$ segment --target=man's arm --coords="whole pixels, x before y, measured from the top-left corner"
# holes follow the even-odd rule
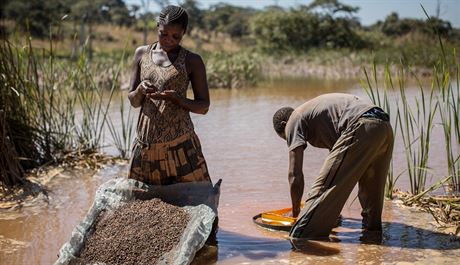
[[[303,160],[304,146],[300,146],[289,152],[289,169],[288,176],[290,188],[290,192],[292,204],[292,211],[293,217],[297,217],[300,212],[300,207],[304,189],[304,177],[302,169],[303,164]]]

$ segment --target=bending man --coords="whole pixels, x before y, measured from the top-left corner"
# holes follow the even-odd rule
[[[308,101],[294,110],[289,107],[279,109],[273,116],[273,126],[279,136],[287,141],[289,153],[289,183],[294,217],[299,216],[290,233],[290,238],[315,238],[328,237],[331,230],[335,225],[345,203],[355,185],[359,184],[359,200],[362,207],[363,227],[370,231],[381,231],[381,217],[383,205],[385,182],[392,154],[393,144],[393,134],[388,115],[378,107],[354,95],[338,93],[322,95]],[[304,188],[303,163],[303,154],[308,143],[319,148],[326,148],[330,151],[317,178],[308,194],[304,208],[300,212],[300,206]]]

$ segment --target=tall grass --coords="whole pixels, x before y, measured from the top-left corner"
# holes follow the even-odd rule
[[[110,87],[98,85],[98,78],[94,74],[94,65],[87,59],[84,52],[77,61],[56,60],[53,49],[53,44],[50,40],[49,49],[38,50],[33,48],[29,40],[24,47],[6,40],[0,44],[0,114],[1,141],[2,151],[0,157],[0,184],[11,186],[23,181],[23,171],[41,165],[57,162],[70,152],[97,152],[101,146],[109,108],[114,91],[119,87],[118,77],[123,64],[105,65],[106,71],[111,71]]]
[[[438,87],[438,104],[440,105],[439,112],[444,133],[445,146],[448,169],[448,173],[450,177],[452,190],[458,194],[460,191],[460,117],[459,111],[460,106],[459,63],[455,48],[453,49],[452,56],[449,56],[439,33],[434,25],[433,20],[428,14],[423,5],[420,5],[438,38],[440,54],[439,59],[434,67],[434,75],[433,86]],[[452,85],[451,72],[456,80],[456,86]]]
[[[379,82],[375,63],[372,74],[373,79],[370,78],[366,69],[363,70],[367,81],[362,81],[362,85],[368,95],[373,103],[383,108],[393,118],[392,122],[395,135],[399,135],[403,140],[406,162],[406,169],[396,177],[392,165],[389,171],[385,193],[388,198],[392,198],[392,191],[395,186],[395,183],[401,174],[406,173],[410,184],[410,190],[412,194],[419,194],[425,190],[426,181],[429,170],[428,164],[431,138],[435,115],[437,111],[438,105],[436,100],[434,87],[428,90],[428,95],[426,95],[427,90],[422,84],[414,72],[411,72],[409,67],[402,65],[396,73],[391,73],[387,65],[385,69],[384,89],[379,89]],[[407,86],[406,80],[409,76],[413,78],[417,81],[418,87],[415,94],[409,99],[406,93]],[[394,80],[397,79],[398,87],[399,88],[395,89]]]
[[[384,90],[379,89],[379,82],[375,64],[373,68],[372,78],[364,68],[365,81],[362,81],[362,85],[371,100],[389,113],[396,112],[395,121],[392,121],[394,128],[399,127],[399,135],[402,139],[405,152],[406,168],[400,175],[406,172],[410,185],[410,190],[413,195],[426,194],[426,181],[429,171],[429,155],[433,128],[435,124],[435,119],[439,119],[443,129],[447,162],[448,176],[445,180],[451,180],[453,191],[460,192],[460,116],[459,112],[460,104],[459,68],[457,55],[454,48],[452,56],[448,57],[438,33],[439,50],[437,63],[433,67],[433,75],[430,88],[425,88],[419,77],[407,64],[401,62],[397,73],[390,73],[388,65],[385,70]],[[399,176],[395,178],[394,172],[391,167],[387,179],[386,196],[391,198],[391,193],[394,183]],[[415,94],[408,97],[406,93],[407,88],[406,81],[409,77],[417,82]],[[398,79],[398,90],[394,89],[393,80]],[[453,85],[451,72],[455,75],[456,86]],[[397,99],[391,104],[390,95]],[[454,67],[447,62],[455,62]],[[422,6],[423,12],[430,18]],[[389,94],[388,84],[392,92]]]
[[[428,99],[425,93],[425,89],[416,75],[412,72],[412,76],[416,78],[418,85],[418,93],[413,98],[415,103],[410,103],[405,92],[406,88],[400,85],[399,92],[401,99],[401,114],[399,120],[401,136],[405,147],[407,170],[409,177],[411,193],[415,195],[424,191],[429,168],[428,164],[430,147],[431,135],[434,123],[434,118],[438,106],[434,96],[435,91],[433,87],[430,89]]]
[[[395,119],[391,122],[393,125],[393,134],[396,135],[399,123],[398,122],[400,115],[397,100],[394,105],[391,104],[392,100],[389,99],[395,90],[392,75],[388,65],[386,65],[384,73],[383,85],[383,89],[379,89],[379,80],[376,65],[374,62],[371,74],[364,67],[363,70],[365,76],[365,80],[360,80],[361,85],[371,100],[374,104],[381,107],[391,118]],[[396,176],[394,170],[394,162],[395,161],[391,160],[386,182],[385,189],[385,197],[392,199],[393,197],[393,191],[396,186],[396,182],[400,175]],[[392,114],[396,111],[395,115]]]
[[[74,73],[74,81],[72,85],[73,89],[76,93],[77,100],[82,111],[81,119],[76,124],[76,132],[80,148],[84,150],[95,151],[101,146],[102,136],[107,119],[108,112],[115,89],[119,88],[117,82],[111,82],[110,91],[108,95],[105,91],[98,86],[92,73],[91,65],[86,61],[84,55],[79,59],[78,67]],[[121,61],[112,75],[112,80],[117,80],[123,63]]]
[[[394,118],[392,122],[396,135],[400,136],[403,141],[407,168],[396,177],[392,165],[389,171],[385,193],[386,197],[391,198],[395,182],[401,174],[407,174],[410,185],[410,192],[414,195],[424,192],[426,188],[426,181],[429,171],[429,155],[432,138],[432,130],[435,124],[435,120],[439,118],[444,134],[448,174],[452,183],[453,190],[458,192],[459,188],[460,162],[460,138],[459,109],[460,103],[459,90],[459,71],[458,64],[455,68],[456,81],[455,86],[450,78],[451,68],[445,67],[439,67],[443,64],[438,65],[433,68],[433,77],[428,88],[424,86],[416,74],[407,66],[401,65],[399,71],[391,74],[388,65],[385,69],[385,78],[383,82],[384,88],[380,89],[375,63],[371,75],[364,69],[365,80],[360,83],[374,104],[380,106]],[[417,82],[417,88],[410,97],[406,93],[407,89],[406,80],[409,76]],[[398,89],[394,85],[394,79],[398,80]]]
[[[24,171],[19,163],[18,156],[15,149],[10,137],[9,138],[10,132],[9,127],[6,121],[6,113],[2,110],[0,110],[0,148],[2,151],[0,155],[0,181],[8,187],[24,181]],[[4,185],[0,185],[0,188],[4,189]]]
[[[441,61],[435,69],[434,72],[435,73],[433,82],[439,90],[438,100],[439,106],[439,114],[444,135],[445,149],[448,175],[452,177],[451,182],[452,190],[456,192],[460,192],[460,113],[459,115],[460,101],[459,68],[458,63],[455,67],[454,78],[456,79],[454,84],[449,71],[446,71],[446,65]]]
[[[120,114],[121,128],[118,128],[111,117],[109,117],[108,122],[108,126],[115,146],[119,152],[122,158],[127,158],[131,155],[130,152],[134,136],[134,114],[130,105],[128,106],[128,110],[126,115],[125,97],[123,93],[120,93]]]

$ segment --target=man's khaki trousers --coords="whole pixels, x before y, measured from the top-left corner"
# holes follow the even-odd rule
[[[362,207],[363,226],[370,230],[381,230],[381,219],[383,204],[385,183],[393,149],[393,133],[390,123],[376,118],[366,118],[362,117],[344,131],[333,147],[326,159],[318,177],[315,181],[308,195],[305,205],[300,214],[290,233],[290,238],[315,238],[328,237],[331,230],[336,224],[338,216],[355,185],[359,183],[359,200]]]

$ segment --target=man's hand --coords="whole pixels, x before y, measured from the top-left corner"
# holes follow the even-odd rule
[[[283,216],[288,217],[297,218],[298,214],[299,216],[300,209],[299,207],[299,209],[295,211],[296,210],[293,210],[285,214],[283,214]]]
[[[293,207],[292,211],[292,217],[297,218],[300,212],[300,207],[299,207],[295,209]]]

